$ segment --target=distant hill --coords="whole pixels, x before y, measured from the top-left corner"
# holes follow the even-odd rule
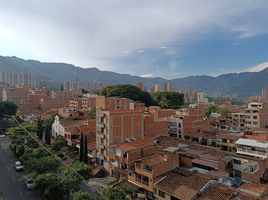
[[[136,76],[132,76],[127,74],[120,74],[108,71],[101,71],[96,68],[88,68],[86,69],[69,64],[61,63],[48,63],[31,60],[25,60],[15,57],[8,57],[0,56],[0,71],[4,71],[19,72],[37,74],[44,79],[51,81],[74,80],[78,79],[81,80],[88,80],[102,83],[106,85],[111,84],[134,84],[142,81],[147,88],[151,88],[156,83],[162,85],[168,80],[161,78],[144,78]],[[224,74],[217,77],[205,76],[192,76],[181,78],[171,80],[173,89],[198,89],[206,92],[210,94],[222,93],[222,95],[243,98],[254,95],[259,95],[263,87],[268,85],[268,70],[267,68],[260,72],[248,72]]]

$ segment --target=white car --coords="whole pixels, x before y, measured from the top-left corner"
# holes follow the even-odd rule
[[[27,179],[26,177],[25,182],[25,184],[28,190],[32,190],[33,188],[33,181],[31,179]]]
[[[16,161],[15,163],[15,167],[16,171],[23,171],[24,167],[20,161]]]

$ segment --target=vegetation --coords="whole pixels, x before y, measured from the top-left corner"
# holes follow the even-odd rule
[[[0,102],[0,119],[7,117],[4,115],[8,115],[12,116],[16,114],[17,110],[17,105],[13,102],[7,101],[3,101],[5,102]]]
[[[158,93],[154,93],[153,95],[156,100],[161,108],[177,109],[181,107],[183,105],[184,101],[184,95],[180,93],[174,92],[156,92]]]
[[[55,142],[53,143],[51,147],[52,151],[60,151],[62,147],[67,146],[67,141],[64,136],[59,135],[58,137],[57,135]]]
[[[82,132],[80,138],[80,143],[79,154],[80,162],[83,162],[87,164],[88,162],[88,155],[87,151],[88,153],[87,144],[87,138]]]
[[[124,187],[117,187],[113,188],[106,188],[102,193],[102,199],[105,200],[126,200],[128,199],[128,195],[131,195],[132,191],[128,188]]]
[[[70,167],[60,167],[60,162],[55,157],[50,154],[48,150],[44,148],[40,148],[35,140],[38,138],[37,134],[37,127],[34,125],[26,123],[23,123],[21,128],[20,126],[8,129],[8,135],[11,141],[11,147],[13,148],[17,155],[23,163],[25,168],[26,176],[31,178],[34,183],[34,189],[40,193],[45,200],[64,200],[69,199],[69,193],[72,192],[73,193],[79,191],[79,187],[83,176],[87,181],[91,176],[92,169],[86,164],[78,162],[73,163]],[[67,144],[65,138],[58,136],[56,140],[56,145],[58,149]],[[75,173],[74,171],[78,172],[79,174]],[[23,130],[26,129],[27,131]]]
[[[119,97],[132,99],[134,101],[139,101],[145,103],[146,107],[147,106],[157,105],[157,101],[156,103],[155,101],[148,92],[142,91],[139,88],[132,85],[128,85],[118,84],[120,85],[116,85],[108,86],[104,87],[101,91],[101,95],[107,96],[108,97],[117,96]]]
[[[37,124],[37,135],[40,140],[44,139],[43,138],[43,122],[40,117],[39,119],[38,117]]]
[[[229,115],[230,113],[231,112],[227,109],[218,107],[219,106],[213,105],[211,106],[207,109],[206,114],[208,116],[212,113],[218,113],[222,116],[224,117]]]
[[[74,192],[73,200],[101,200],[101,199],[100,195],[96,194],[89,193],[80,191],[79,191],[75,193]]]

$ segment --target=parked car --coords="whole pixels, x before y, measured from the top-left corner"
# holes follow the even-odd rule
[[[29,178],[26,178],[25,180],[25,184],[28,190],[32,190],[33,188],[33,180]]]
[[[18,171],[23,171],[24,167],[22,163],[20,161],[16,161],[15,164],[15,166],[14,166],[17,172]]]

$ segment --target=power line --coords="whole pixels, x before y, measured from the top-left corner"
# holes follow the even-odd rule
[[[31,138],[41,146],[52,156],[61,164],[64,165],[62,166],[66,168],[69,166],[65,163],[57,156],[51,151],[42,143],[35,137],[26,129],[21,124],[14,116],[6,115],[4,116],[6,116],[13,119],[13,121],[19,125]],[[75,174],[80,177],[85,184],[90,188],[89,184],[88,184],[86,179],[82,176],[80,175],[78,171],[72,168],[68,168],[71,169],[72,173],[71,173],[66,177],[64,178],[68,178],[72,175]]]

